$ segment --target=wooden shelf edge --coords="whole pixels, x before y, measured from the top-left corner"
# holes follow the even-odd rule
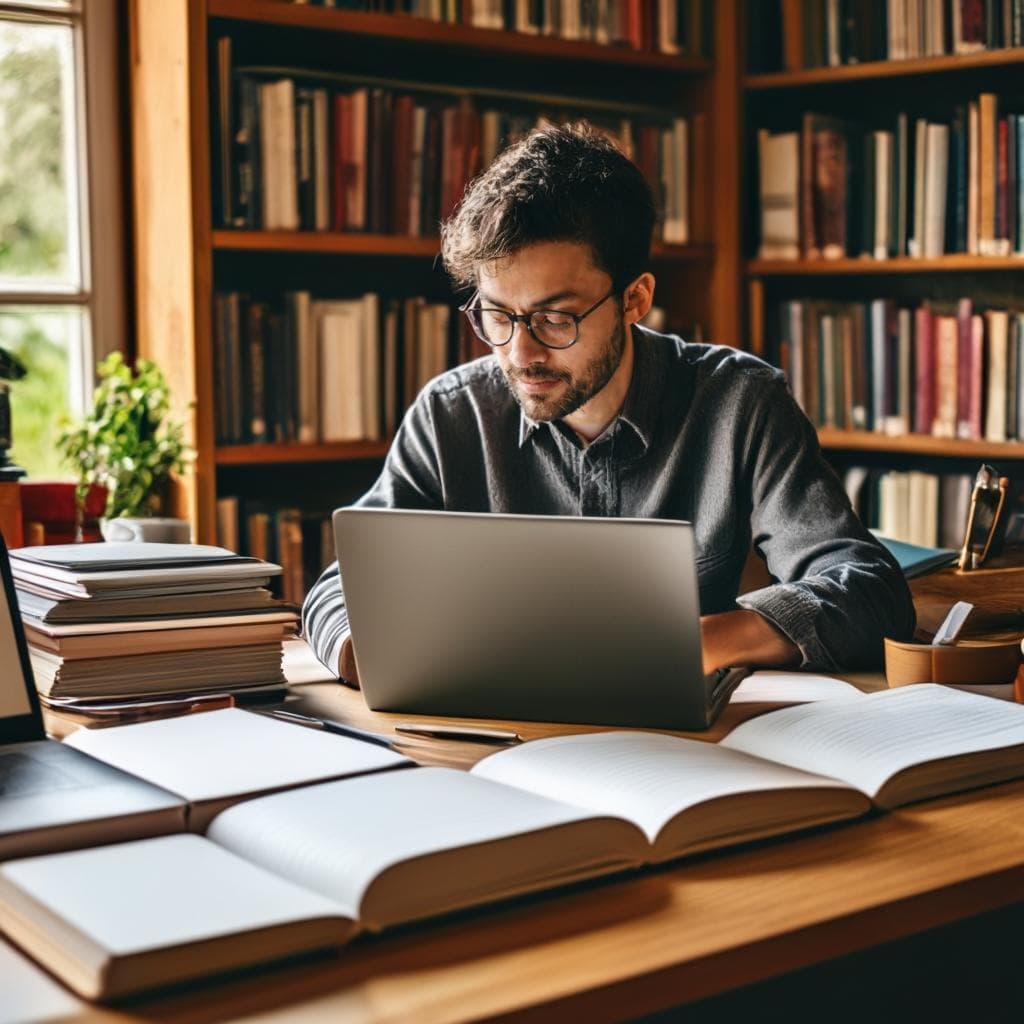
[[[342,10],[284,3],[279,0],[208,0],[208,15],[213,17],[363,35],[480,51],[543,58],[562,58],[636,68],[646,68],[683,75],[700,76],[710,74],[713,65],[709,59],[616,47],[580,40],[572,40],[441,22],[403,14],[384,14]]]
[[[329,232],[216,229],[212,233],[212,245],[215,250],[230,251],[316,253],[409,256],[435,256],[439,249],[440,241],[436,238],[420,238],[390,235]]]
[[[272,444],[253,444],[222,446],[215,449],[214,461],[217,466],[238,465],[260,465],[290,462],[313,462],[346,461],[384,458],[390,445],[390,441],[375,441]]]
[[[938,272],[947,273],[965,272],[1024,271],[1024,255],[1005,257],[986,257],[961,254],[953,254],[935,258],[898,257],[885,260],[851,258],[834,260],[751,260],[746,262],[746,274],[756,277],[769,277],[889,275]]]
[[[376,234],[302,231],[273,231],[238,229],[215,229],[212,233],[212,245],[215,250],[227,251],[314,253],[422,257],[433,257],[440,251],[440,241],[437,237],[423,238]],[[702,243],[683,245],[656,242],[652,247],[651,259],[689,261],[709,260],[713,254],[712,245]]]
[[[970,457],[981,459],[1024,459],[1024,442],[997,442],[944,438],[914,434],[892,436],[866,431],[849,431],[822,427],[817,429],[821,448],[833,450],[876,452],[933,456]]]
[[[1024,47],[1012,47],[975,53],[903,60],[878,61],[834,67],[813,68],[796,71],[764,73],[744,76],[742,83],[746,90],[755,91],[798,87],[808,85],[830,84],[938,73],[1024,64]]]

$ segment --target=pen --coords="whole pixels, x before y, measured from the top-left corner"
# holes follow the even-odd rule
[[[458,725],[426,724],[407,722],[401,722],[394,725],[397,732],[433,738],[497,744],[507,744],[520,742],[521,738],[516,732],[502,729]]]
[[[332,720],[281,710],[269,710],[258,712],[286,722],[323,730],[330,733],[344,736],[387,748],[396,751],[396,741],[385,736]]]

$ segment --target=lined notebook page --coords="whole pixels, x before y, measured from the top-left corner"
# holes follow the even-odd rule
[[[206,834],[217,843],[270,870],[343,903],[358,906],[367,887],[383,869],[415,857],[530,832],[593,817],[587,811],[479,779],[464,772],[445,768],[420,768],[410,771],[385,773],[294,790],[241,803],[216,816]]]
[[[354,739],[293,725],[232,707],[156,721],[95,730],[78,729],[63,742],[158,785],[193,802],[248,793],[378,770],[412,762],[391,750]]]
[[[1024,743],[1024,705],[1011,704],[933,684],[918,684],[869,694],[857,701],[827,701],[781,709],[739,725],[719,745],[845,780],[873,798],[889,778],[901,770],[931,760]]]
[[[532,791],[600,813],[622,817],[637,824],[653,844],[663,826],[681,810],[710,799],[745,792],[804,787],[846,787],[839,783],[725,750],[712,743],[653,733],[617,731],[537,740],[488,756],[471,769],[473,774]]]

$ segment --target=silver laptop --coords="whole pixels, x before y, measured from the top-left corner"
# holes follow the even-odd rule
[[[0,770],[0,859],[184,829],[185,805],[182,799],[58,742],[46,739],[24,634],[18,612],[6,546],[0,536]]]
[[[700,730],[710,726],[745,670],[721,671],[707,678],[702,671],[698,593],[691,525],[677,521],[533,516],[345,508],[334,512],[335,537],[361,684],[369,708],[426,714]]]

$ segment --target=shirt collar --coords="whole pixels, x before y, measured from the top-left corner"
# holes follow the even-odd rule
[[[621,410],[608,429],[612,429],[617,421],[633,429],[645,452],[651,444],[666,377],[664,370],[664,353],[661,347],[662,338],[653,331],[635,324],[632,329],[634,360],[632,378]],[[533,420],[520,409],[519,445],[521,449],[541,425],[550,427],[550,422]]]

